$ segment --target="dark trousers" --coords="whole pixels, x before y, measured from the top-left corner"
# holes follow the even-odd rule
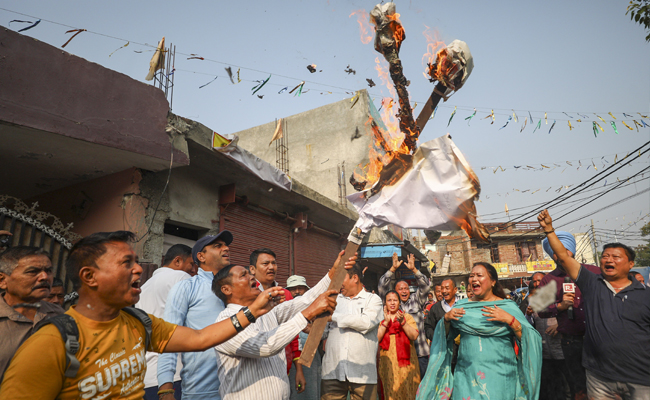
[[[565,360],[565,364],[568,371],[568,381],[571,392],[571,399],[579,399],[586,398],[586,374],[582,362],[583,337],[562,334],[561,341],[561,346]]]
[[[557,400],[566,399],[568,394],[567,386],[568,382],[568,373],[565,361],[561,359],[557,360],[553,359],[543,359],[540,386],[540,391],[539,400]]]
[[[426,373],[429,361],[429,356],[425,356],[423,357],[418,357],[419,366],[420,372],[420,378],[423,379]]]
[[[157,393],[159,389],[157,386],[152,386],[154,387],[145,388],[145,394],[143,400],[159,400]],[[174,396],[175,400],[181,400],[182,394],[181,381],[177,381],[173,383],[173,388],[175,391]]]

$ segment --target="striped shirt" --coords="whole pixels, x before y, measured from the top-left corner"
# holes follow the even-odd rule
[[[246,400],[260,398],[271,400],[289,400],[290,390],[286,367],[287,363],[284,349],[307,325],[307,321],[301,312],[309,306],[318,296],[326,291],[330,283],[330,278],[326,275],[318,284],[301,296],[281,304],[249,326],[233,338],[215,347],[216,352],[218,375],[221,383],[220,392],[222,400]],[[225,310],[218,315],[217,322],[228,319],[243,307],[236,304],[228,304]]]

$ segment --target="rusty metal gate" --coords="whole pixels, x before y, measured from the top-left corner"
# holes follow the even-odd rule
[[[34,246],[42,248],[48,252],[52,261],[55,276],[63,281],[67,292],[72,290],[71,286],[64,267],[68,252],[74,241],[82,237],[72,232],[72,224],[65,225],[56,217],[46,212],[36,210],[38,203],[33,203],[30,207],[21,200],[7,195],[0,195],[0,229],[11,233],[10,246]]]

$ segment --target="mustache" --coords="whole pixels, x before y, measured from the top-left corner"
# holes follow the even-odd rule
[[[44,288],[51,289],[51,285],[49,283],[45,282],[45,283],[38,284],[33,287],[32,286],[32,290],[41,289],[39,288]]]

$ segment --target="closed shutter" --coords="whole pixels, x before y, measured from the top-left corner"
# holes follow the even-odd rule
[[[227,229],[232,233],[234,238],[230,247],[230,263],[248,267],[251,252],[260,248],[269,248],[275,253],[278,266],[276,277],[278,284],[284,287],[287,279],[290,274],[290,227],[287,223],[242,205],[234,203],[228,205],[223,215],[225,223],[223,229]]]
[[[312,287],[325,275],[332,266],[338,254],[341,250],[340,240],[336,238],[311,230],[303,230],[294,235],[295,274],[305,277],[309,286]]]

